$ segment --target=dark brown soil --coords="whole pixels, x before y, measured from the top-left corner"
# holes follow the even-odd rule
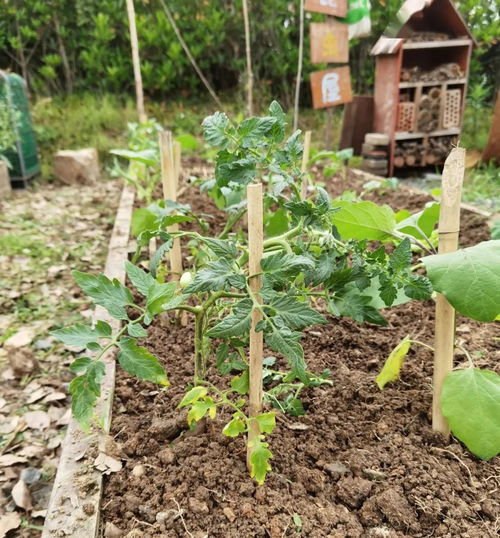
[[[432,432],[430,425],[432,353],[421,346],[411,350],[400,381],[380,392],[373,381],[391,349],[406,335],[432,345],[434,316],[433,302],[405,304],[386,313],[389,327],[362,325],[346,319],[330,318],[329,324],[307,330],[303,342],[309,368],[318,372],[329,367],[334,385],[309,389],[302,398],[308,413],[299,419],[280,415],[275,433],[268,438],[274,455],[273,470],[264,486],[256,487],[246,472],[244,439],[226,439],[220,432],[229,415],[207,422],[204,429],[194,434],[186,432],[185,415],[175,409],[192,377],[193,327],[181,327],[173,320],[154,324],[146,345],[163,360],[173,386],[161,393],[153,385],[137,381],[120,370],[117,381],[112,433],[125,465],[122,471],[106,478],[102,514],[103,525],[112,523],[130,537],[213,537],[236,538],[297,536],[318,537],[423,537],[477,538],[497,536],[500,528],[500,458],[487,462],[479,461],[454,439],[450,444]],[[475,352],[477,366],[500,370],[499,329],[491,324],[479,324],[460,317],[457,331],[463,346]],[[484,220],[480,223],[473,214],[475,225],[463,227],[463,244],[473,244],[489,237]],[[383,201],[395,208],[422,206],[420,202],[400,191],[388,193]],[[457,354],[457,366],[465,363],[465,358]],[[197,197],[192,194],[186,197],[192,204]],[[209,207],[204,198],[200,205]]]

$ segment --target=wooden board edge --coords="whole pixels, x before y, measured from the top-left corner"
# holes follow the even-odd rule
[[[99,529],[99,518],[102,489],[102,474],[93,467],[93,462],[103,448],[110,427],[115,378],[115,365],[114,354],[110,353],[104,359],[106,371],[102,381],[101,394],[96,410],[97,416],[101,417],[103,429],[95,429],[89,434],[84,433],[72,417],[63,442],[61,455],[52,491],[42,534],[42,538],[69,536],[73,538],[90,538],[97,537]],[[122,284],[125,280],[125,263],[127,256],[130,227],[135,193],[129,186],[125,185],[122,192],[109,245],[104,273],[110,278],[117,278]],[[94,320],[102,320],[110,324],[114,330],[120,326],[120,322],[110,317],[106,310],[100,307],[95,307]]]
[[[460,205],[461,208],[467,211],[477,214],[486,218],[489,218],[494,214],[492,213],[477,207],[463,202]],[[375,175],[356,168],[351,170],[358,175],[364,177],[368,181],[385,179],[380,176]],[[403,188],[409,192],[414,194],[427,195],[431,195],[426,190],[420,189],[416,187],[405,185],[403,185],[398,188]]]

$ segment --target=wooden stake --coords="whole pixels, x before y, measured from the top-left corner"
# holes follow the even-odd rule
[[[136,94],[137,110],[140,124],[147,121],[147,117],[144,108],[144,101],[142,81],[140,66],[139,48],[136,25],[135,14],[135,10],[133,0],[126,0],[129,23],[131,45]]]
[[[161,131],[159,134],[159,140],[161,167],[161,171],[163,190],[163,195],[166,200],[177,201],[177,184],[175,170],[174,153],[172,139],[172,133],[169,131]],[[178,281],[183,271],[180,238],[174,239],[172,248],[169,253],[171,276],[171,281]],[[178,225],[175,224],[167,228],[167,231],[178,231]]]
[[[294,106],[294,112],[293,127],[294,131],[298,129],[299,113],[300,89],[302,77],[303,61],[304,39],[304,0],[300,0],[299,13],[299,44],[298,57],[297,74],[295,91]]]
[[[302,180],[302,186],[301,190],[302,198],[306,198],[307,194],[308,181],[307,170],[307,166],[309,159],[310,147],[311,143],[311,139],[312,131],[306,131],[305,133],[303,155],[302,160],[301,171],[303,175]]]
[[[175,188],[178,196],[181,165],[181,150],[182,150],[180,142],[174,141],[173,146],[174,156],[174,160],[175,178],[176,184]]]
[[[262,183],[258,184],[252,184],[247,187],[248,211],[249,266],[250,282],[250,288],[257,301],[262,302],[259,295],[262,284],[261,276],[251,276],[261,273],[261,262],[263,250],[263,192]],[[258,322],[262,320],[262,312],[255,308],[252,313],[252,322],[250,334],[249,353],[249,416],[254,417],[262,413],[262,391],[263,331],[256,332],[255,328]],[[251,420],[247,439],[249,444],[257,438],[260,433],[257,421]],[[249,463],[253,448],[247,447],[247,464],[250,468]]]
[[[247,82],[246,86],[247,92],[247,112],[249,116],[253,116],[253,92],[254,80],[252,66],[251,46],[250,31],[249,13],[247,0],[242,0],[243,13],[245,37],[246,58],[247,68]]]
[[[434,360],[432,425],[434,430],[448,436],[450,432],[448,423],[442,414],[440,401],[442,386],[445,378],[452,371],[455,339],[455,311],[443,295],[437,294],[436,303],[435,326],[435,347]],[[438,232],[439,232],[439,242],[438,253],[443,254],[457,251],[460,222],[460,210],[461,192],[465,167],[465,148],[453,148],[445,163],[442,178],[442,194]]]

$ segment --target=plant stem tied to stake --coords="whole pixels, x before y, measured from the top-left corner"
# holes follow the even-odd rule
[[[129,23],[131,45],[136,94],[137,110],[140,124],[146,122],[147,118],[144,107],[144,101],[142,81],[140,66],[139,48],[136,25],[135,14],[135,10],[133,0],[126,0]]]
[[[262,183],[248,185],[247,189],[248,209],[249,268],[249,275],[256,275],[250,278],[250,288],[255,299],[260,302],[259,294],[262,284],[261,275],[261,262],[263,251],[263,194]],[[252,323],[250,332],[249,353],[249,418],[255,417],[262,412],[262,390],[263,352],[263,331],[255,332],[256,325],[262,320],[262,311],[255,307],[252,312]],[[249,462],[253,447],[253,442],[259,437],[259,428],[257,420],[251,420],[249,424],[247,461],[250,469]]]
[[[442,294],[437,294],[436,305],[434,370],[433,381],[433,404],[432,421],[433,429],[448,436],[450,432],[449,426],[441,411],[440,397],[444,379],[451,373],[453,366],[455,331],[455,311]],[[459,233],[461,192],[465,167],[465,148],[453,148],[445,163],[442,179],[442,196],[438,231],[439,235],[439,244],[438,251],[440,255],[457,251]]]

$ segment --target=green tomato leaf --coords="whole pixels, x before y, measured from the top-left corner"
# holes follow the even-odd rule
[[[261,268],[264,274],[265,280],[271,285],[287,282],[292,278],[296,277],[298,274],[314,267],[314,261],[310,258],[300,255],[279,253],[263,258],[261,262]]]
[[[241,147],[246,148],[252,147],[257,143],[261,142],[263,138],[271,132],[278,119],[272,116],[266,116],[264,117],[253,117],[246,119],[240,123],[237,130],[237,134],[240,138]]]
[[[454,371],[446,377],[442,388],[441,399],[442,412],[448,422],[453,435],[463,442],[472,453],[484,460],[488,460],[500,453],[500,376],[493,371],[468,368],[464,370]]]
[[[431,281],[426,277],[422,275],[412,275],[406,280],[406,284],[404,287],[404,291],[407,296],[413,299],[422,300],[428,299],[432,296],[433,289]]]
[[[140,379],[166,386],[170,384],[163,368],[160,364],[157,358],[146,349],[137,345],[135,339],[127,337],[123,337],[118,343],[120,350],[118,354],[118,361],[124,370]]]
[[[134,300],[130,291],[116,279],[112,281],[103,274],[95,276],[77,271],[73,271],[74,279],[86,295],[92,298],[96,304],[105,308],[113,318],[120,320],[127,320],[128,318],[125,308],[126,304],[133,304]]]
[[[216,163],[215,174],[218,187],[224,187],[230,184],[236,184],[241,186],[245,186],[252,182],[256,175],[256,160],[250,157],[240,158],[233,154],[225,150],[219,152]]]
[[[335,204],[341,210],[332,215],[332,221],[343,239],[350,239],[385,240],[390,238],[395,229],[396,223],[392,209],[386,205],[379,206],[372,202],[368,201],[359,202],[340,201]]]
[[[134,236],[138,237],[141,233],[149,231],[154,231],[158,229],[158,217],[147,209],[145,208],[140,208],[135,210],[132,215],[131,226],[131,231]]]
[[[157,282],[150,273],[147,273],[140,268],[126,260],[125,265],[127,275],[130,280],[135,288],[144,296],[148,295],[148,290]]]
[[[401,271],[405,269],[410,265],[412,260],[411,245],[409,238],[405,238],[395,249],[389,258],[389,265],[392,270],[396,272]]]
[[[272,350],[282,354],[288,361],[292,369],[293,374],[308,385],[309,380],[306,371],[306,364],[304,360],[304,354],[303,349],[299,342],[301,334],[284,327],[278,328],[272,325],[272,332],[265,333],[265,342]]]
[[[255,417],[255,419],[258,423],[259,427],[259,431],[263,434],[268,433],[268,434],[272,433],[276,425],[276,412],[269,412],[267,413],[263,413]]]
[[[383,390],[386,384],[399,379],[402,366],[405,358],[411,346],[411,342],[409,336],[406,336],[391,352],[386,360],[382,369],[376,379],[376,382],[380,390]]]
[[[268,447],[268,443],[263,442],[264,436],[260,435],[254,441],[250,442],[248,446],[251,448],[251,454],[249,459],[250,467],[250,476],[255,479],[260,486],[264,483],[267,473],[271,468],[269,461],[273,456]]]
[[[190,425],[194,422],[198,422],[200,420],[208,413],[211,419],[215,418],[216,412],[216,405],[214,401],[211,397],[205,397],[202,399],[196,400],[191,406],[188,412],[187,419],[188,424]]]
[[[110,154],[122,157],[134,162],[136,162],[150,166],[154,166],[158,164],[158,159],[156,150],[151,149],[147,149],[139,151],[134,151],[126,149],[116,149],[109,151]]]
[[[235,304],[232,309],[231,313],[206,333],[209,337],[213,337],[227,338],[235,336],[242,337],[248,334],[251,326],[251,317],[253,306],[252,299],[243,299],[243,300]]]
[[[206,291],[213,291],[226,290],[232,287],[243,290],[246,286],[246,280],[244,275],[235,272],[230,263],[223,259],[213,262],[209,262],[205,268],[196,273],[191,283],[185,289],[185,293],[194,293]]]
[[[155,280],[148,290],[146,298],[146,309],[149,315],[153,317],[165,309],[162,306],[172,300],[178,286],[177,282],[159,283]]]
[[[150,271],[153,278],[156,278],[156,274],[158,267],[162,260],[165,253],[170,251],[173,243],[172,240],[169,239],[162,244],[156,251],[152,257],[150,263]]]
[[[430,237],[439,219],[440,211],[440,204],[437,202],[431,202],[426,205],[425,209],[402,220],[397,224],[396,229],[401,232],[412,236],[420,240],[422,240]]]
[[[93,414],[93,410],[97,399],[100,395],[101,380],[105,372],[105,367],[103,363],[98,361],[91,361],[87,366],[84,374],[77,377],[71,381],[68,390],[72,397],[72,412],[74,417],[86,432],[89,428]]]
[[[127,332],[131,337],[138,338],[144,338],[148,336],[148,334],[147,330],[142,327],[139,323],[129,323],[127,326]]]
[[[206,141],[213,146],[226,147],[229,142],[229,139],[226,132],[230,125],[228,117],[223,112],[217,112],[210,116],[206,117],[202,123],[202,127],[204,132],[204,136]]]
[[[231,388],[236,392],[241,395],[247,394],[249,389],[249,371],[247,370],[240,375],[233,378],[230,383]]]
[[[51,335],[68,346],[81,347],[87,347],[89,343],[96,343],[101,338],[110,338],[112,334],[112,328],[105,322],[99,320],[94,328],[78,323],[73,327],[59,329],[50,332]]]
[[[272,311],[273,317],[280,321],[279,325],[284,325],[292,329],[302,329],[308,326],[318,324],[323,324],[328,321],[318,312],[308,306],[307,303],[301,302],[295,297],[276,293],[271,294],[271,298],[267,308]]]
[[[206,396],[208,392],[207,388],[199,386],[196,386],[189,390],[185,395],[177,407],[180,408],[185,407]]]
[[[202,240],[217,257],[222,258],[230,262],[234,261],[238,254],[238,251],[234,243],[224,240],[204,237],[200,239]]]
[[[500,312],[500,240],[492,240],[448,254],[441,254],[424,257],[422,261],[426,268],[428,276],[435,290],[443,294],[454,308],[463,315],[479,321],[493,321]]]
[[[223,434],[229,437],[235,437],[242,433],[246,432],[246,426],[244,422],[239,418],[233,418],[230,422],[226,424],[222,431]]]
[[[76,374],[80,374],[84,373],[92,362],[94,362],[94,359],[87,357],[81,357],[79,358],[74,360],[71,364],[69,368],[72,372]]]

